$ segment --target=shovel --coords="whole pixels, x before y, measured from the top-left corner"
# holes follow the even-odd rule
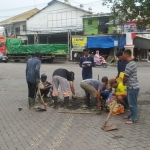
[[[104,131],[109,131],[116,130],[119,129],[115,126],[114,125],[106,126],[111,115],[114,108],[116,104],[116,102],[115,102],[112,107],[106,119],[102,128]]]
[[[46,105],[44,101],[42,95],[41,97],[40,87],[38,83],[38,92],[42,103],[44,107],[45,108],[38,107],[35,109],[42,111],[46,111],[47,110]]]

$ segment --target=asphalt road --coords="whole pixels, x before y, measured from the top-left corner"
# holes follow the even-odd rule
[[[0,63],[0,78],[4,79],[2,80],[0,80],[2,89],[3,88],[12,88],[16,89],[20,87],[21,87],[25,90],[27,90],[26,82],[25,77],[25,72],[26,64],[24,63],[10,63],[4,64],[6,63]],[[52,74],[55,69],[60,68],[64,68],[75,72],[75,83],[74,81],[76,93],[79,96],[83,96],[84,94],[83,90],[80,87],[80,83],[82,80],[82,69],[77,65],[79,64],[67,63],[56,63],[54,64],[42,64],[41,67],[41,74],[43,73],[47,74],[49,80],[51,81]],[[147,100],[149,99],[150,91],[150,81],[149,79],[150,71],[149,67],[138,67],[138,78],[140,85],[140,93],[139,100]],[[112,78],[116,77],[117,73],[117,71],[116,67],[112,67],[108,66],[108,68],[104,68],[100,67],[93,68],[93,78],[96,79],[98,78],[98,74],[100,79],[104,76],[108,76],[108,78]],[[10,82],[6,82],[9,78]],[[10,81],[14,81],[15,79],[15,83]],[[11,82],[11,86],[10,84]]]

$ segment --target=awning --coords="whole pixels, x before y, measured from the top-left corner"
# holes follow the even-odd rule
[[[150,49],[150,39],[143,38],[141,37],[136,37],[133,42],[133,44],[134,44],[136,48],[146,49]]]
[[[118,42],[118,48],[124,48],[124,46],[126,42],[125,37],[121,36],[116,38],[117,37],[109,36],[99,36],[97,37],[88,37],[87,41],[88,47],[89,48],[110,48],[114,47],[114,41],[117,40]]]

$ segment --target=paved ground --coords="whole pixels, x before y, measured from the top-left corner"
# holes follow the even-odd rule
[[[47,112],[37,112],[32,110],[28,110],[27,105],[27,88],[25,78],[25,63],[10,63],[6,64],[2,63],[0,65],[0,150],[150,150],[150,119],[149,115],[150,111],[150,103],[149,98],[150,94],[149,77],[150,71],[148,67],[142,67],[138,68],[138,75],[141,88],[139,99],[139,119],[137,123],[133,125],[125,125],[125,120],[123,119],[123,115],[115,116],[111,118],[109,124],[114,124],[120,129],[116,131],[106,132],[100,129],[107,115],[108,114],[104,113],[100,116],[94,115],[83,115],[65,114],[61,114],[49,107]],[[80,89],[79,84],[81,80],[81,69],[75,64],[43,64],[41,68],[41,73],[47,73],[50,80],[53,72],[56,68],[64,67],[75,72],[76,74],[75,78],[76,78],[75,86],[77,95],[83,96],[84,92]],[[116,67],[108,67],[107,69],[101,68],[94,68],[94,78],[97,78],[98,74],[102,77],[104,75],[108,75],[108,77],[112,77],[116,76]],[[23,111],[18,111],[19,106],[23,108]]]

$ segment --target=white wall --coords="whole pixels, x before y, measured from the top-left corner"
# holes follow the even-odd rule
[[[34,16],[28,20],[27,21],[27,28],[28,30],[37,31],[42,31],[42,33],[46,33],[57,32],[67,31],[68,29],[77,30],[83,30],[82,16],[85,14],[89,14],[89,13],[69,6],[58,2],[56,2],[54,3],[45,9],[38,13]]]
[[[12,24],[6,25],[6,26],[8,33],[8,35],[11,35],[12,30],[15,35],[15,29],[16,27],[20,27],[20,35],[26,35],[26,31],[23,31],[23,25],[26,25],[26,21],[21,21],[23,22],[10,23]]]

